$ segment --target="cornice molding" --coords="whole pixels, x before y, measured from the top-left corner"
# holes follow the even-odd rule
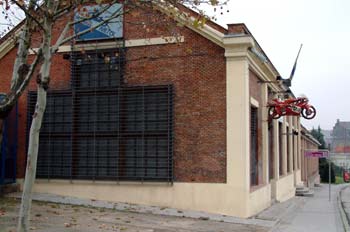
[[[225,57],[230,58],[238,57],[242,57],[247,58],[248,56],[248,48],[254,46],[254,40],[251,36],[247,35],[242,35],[244,36],[227,36],[223,37],[223,43],[225,50]]]

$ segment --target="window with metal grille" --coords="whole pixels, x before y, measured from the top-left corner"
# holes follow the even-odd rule
[[[292,165],[293,163],[293,170],[297,170],[297,161],[297,157],[294,156],[294,152],[298,151],[297,150],[297,145],[296,143],[295,145],[295,140],[296,138],[293,132],[292,141],[293,152],[292,154],[293,160]],[[296,147],[294,146],[296,145]],[[294,165],[295,163],[296,165]]]
[[[37,175],[40,178],[100,179],[117,180],[173,181],[173,175],[173,134],[172,123],[173,117],[172,85],[160,86],[146,86],[122,87],[122,74],[114,75],[110,67],[119,66],[118,71],[122,67],[119,63],[106,67],[106,61],[100,61],[101,57],[116,55],[116,52],[105,52],[96,54],[88,53],[83,56],[78,54],[73,55],[72,64],[72,89],[68,91],[52,91],[48,93],[48,99],[40,139]],[[28,126],[31,122],[31,116],[35,110],[36,92],[28,92]],[[87,59],[88,55],[94,57],[87,61],[77,61],[81,59]],[[90,62],[91,67],[82,67],[85,62]]]
[[[48,103],[40,138],[40,142],[37,174],[39,178],[64,178],[138,180],[147,180],[172,181],[172,90],[171,86],[155,86],[151,87],[137,87],[118,89],[117,93],[104,95],[84,95],[80,97],[76,94],[67,101],[61,92],[52,92],[48,94]],[[36,93],[29,92],[29,103],[35,103]],[[30,105],[28,113],[32,115],[34,107]]]
[[[283,174],[283,161],[284,163],[283,154],[283,135],[282,124],[283,123],[279,122],[279,175],[282,176]]]
[[[285,133],[286,138],[287,156],[287,173],[291,172],[291,165],[290,160],[291,156],[290,158],[291,154],[290,149],[290,143],[289,145],[290,139],[289,132],[289,128],[287,125],[286,130],[286,135]]]
[[[273,125],[271,125],[268,130],[268,151],[269,169],[269,180],[275,179],[274,178],[274,163],[275,165],[274,156],[274,146],[273,129],[274,131]]]
[[[250,170],[251,182],[251,186],[258,185],[259,183],[259,174],[258,170],[259,166],[258,147],[258,109],[254,107],[251,107],[250,116]]]
[[[124,57],[124,49],[117,49],[115,50],[105,50],[96,52],[88,51],[81,53],[73,53],[71,62],[72,68],[72,87],[76,90],[80,90],[96,88],[110,88],[117,87],[121,85],[123,80],[122,77],[122,73]]]
[[[275,153],[274,146],[275,146],[274,135],[274,124],[271,120],[269,123],[268,121],[268,156],[269,170],[268,175],[269,173],[269,180],[271,180],[275,178],[275,156],[274,158]],[[271,101],[274,97],[274,93],[270,87],[268,87],[268,101]]]

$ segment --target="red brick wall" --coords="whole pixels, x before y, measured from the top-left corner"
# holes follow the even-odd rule
[[[149,38],[171,35],[169,28],[185,37],[185,43],[128,48],[126,53],[127,59],[125,73],[125,80],[127,85],[148,85],[173,84],[175,93],[174,100],[174,173],[176,181],[191,182],[226,182],[226,86],[224,49],[186,28],[182,27],[174,28],[148,25],[146,32],[143,26],[136,26],[131,22],[140,22],[144,16],[142,11],[141,13],[126,15],[124,34],[126,39]],[[62,53],[54,56],[51,72],[51,78],[50,89],[63,89],[69,87],[70,71],[69,61],[63,60]],[[24,174],[26,130],[26,93],[19,100],[19,121],[18,158],[18,177],[22,178]],[[6,71],[0,73],[0,90],[3,91],[8,88],[11,75],[11,70],[15,56],[14,50],[0,60],[0,69]],[[159,14],[147,16],[156,19],[158,23],[164,18]],[[54,29],[55,39],[60,28],[64,24],[60,22]],[[35,89],[34,81],[29,89]]]

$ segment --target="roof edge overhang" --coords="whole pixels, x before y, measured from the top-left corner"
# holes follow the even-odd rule
[[[22,31],[24,23],[24,20],[23,20],[3,37],[0,40],[0,59],[1,59],[16,46],[17,40],[16,38],[19,36]]]

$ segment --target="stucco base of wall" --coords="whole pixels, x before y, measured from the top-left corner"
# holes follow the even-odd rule
[[[287,200],[295,196],[294,176],[294,175],[292,172],[291,174],[285,175],[287,176],[280,177],[280,179],[276,181],[276,199],[278,202],[282,202]]]
[[[301,170],[298,170],[294,171],[294,176],[295,184],[296,186],[301,185],[303,185],[303,183],[301,179]]]
[[[307,184],[308,187],[311,188],[315,186],[315,184],[320,184],[320,176],[317,172],[317,174],[315,174],[311,176],[308,177]]]
[[[254,215],[271,206],[271,185],[269,184],[267,185],[262,187],[250,193],[249,200],[249,214],[250,216]]]
[[[93,199],[114,202],[119,202],[144,205],[175,208],[186,210],[202,211],[206,212],[246,218],[253,215],[249,213],[257,212],[269,206],[267,199],[270,189],[269,187],[263,188],[256,193],[252,194],[250,203],[255,202],[254,206],[248,207],[249,192],[243,192],[242,190],[226,184],[188,183],[174,183],[173,185],[161,183],[123,183],[95,181],[75,181],[71,182],[66,180],[53,180],[49,181],[43,180],[37,180],[34,188],[34,192],[55,194],[65,196],[69,196],[88,199]],[[261,203],[257,202],[262,199]]]

